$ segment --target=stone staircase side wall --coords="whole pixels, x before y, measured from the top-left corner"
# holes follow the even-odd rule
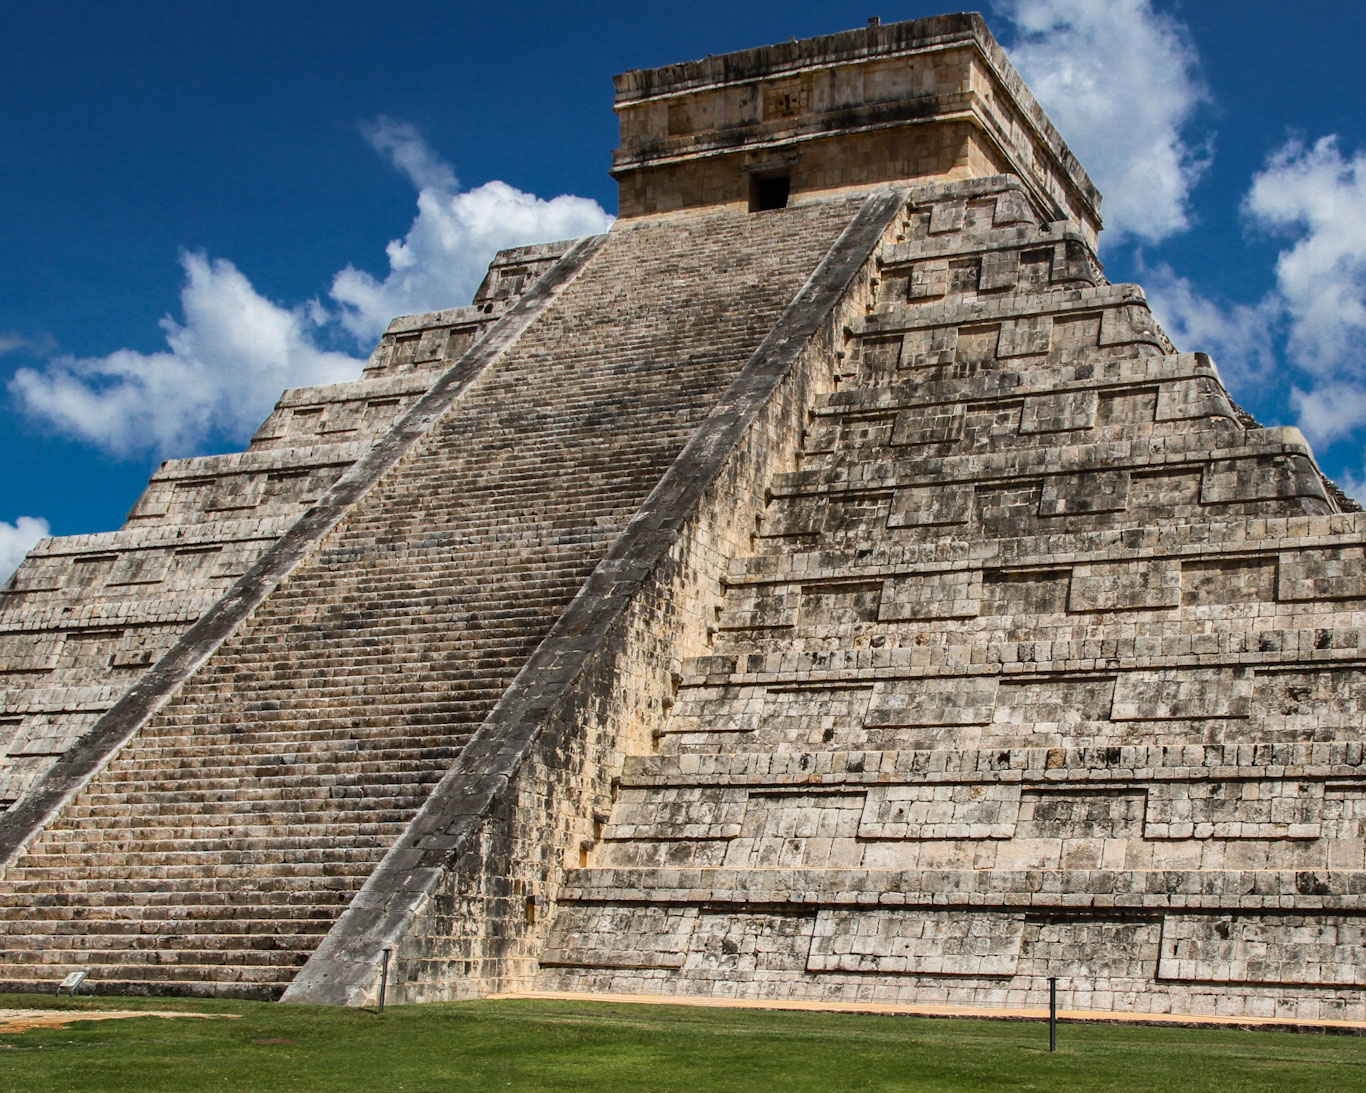
[[[429,391],[330,488],[320,501],[274,542],[211,608],[57,760],[7,814],[0,829],[0,868],[14,860],[59,811],[176,692],[183,684],[321,541],[355,503],[429,431],[479,372],[495,362],[603,245],[604,235],[578,241],[466,354],[434,382]]]
[[[870,308],[878,270],[874,255],[905,226],[906,192],[893,190],[870,197],[513,683],[450,772],[283,996],[286,1002],[365,1005],[377,1000],[383,950],[392,951],[388,997],[399,1003],[461,998],[531,986],[561,880],[608,816],[625,756],[649,752],[678,685],[681,658],[706,652],[729,558],[749,550],[766,502],[759,486],[794,464],[809,407],[817,394],[831,389],[833,369],[850,325]]]

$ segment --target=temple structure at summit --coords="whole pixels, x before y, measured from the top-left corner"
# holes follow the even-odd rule
[[[81,969],[98,992],[226,995],[365,1005],[391,952],[388,999],[419,1002],[516,990],[994,1007],[1040,1006],[1054,977],[1065,1009],[1363,1022],[1366,981],[1366,517],[1323,476],[1297,430],[1261,427],[1231,401],[1210,358],[1171,346],[1137,286],[1109,284],[1096,257],[1100,196],[977,15],[951,15],[848,32],[617,76],[619,218],[606,235],[501,252],[470,306],[394,320],[358,381],[287,391],[244,452],[164,463],[119,531],[41,541],[0,595],[0,924],[0,987],[38,991]]]

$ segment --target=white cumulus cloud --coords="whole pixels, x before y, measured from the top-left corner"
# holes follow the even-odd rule
[[[405,237],[387,244],[389,270],[383,281],[350,265],[335,277],[330,294],[340,307],[341,323],[362,343],[378,337],[393,316],[469,302],[495,252],[503,248],[602,233],[613,219],[593,200],[565,195],[547,200],[525,193],[499,180],[463,192],[452,170],[433,153],[412,125],[382,117],[362,130],[372,146],[408,177],[418,190],[418,213]]]
[[[42,538],[49,534],[50,529],[46,520],[27,516],[19,516],[13,525],[0,520],[0,585],[8,580],[30,549]]]
[[[162,318],[167,350],[150,354],[123,348],[100,358],[57,357],[41,369],[18,369],[9,387],[28,412],[54,423],[63,432],[117,452],[190,450],[212,435],[245,436],[269,411],[284,387],[333,382],[355,377],[362,362],[347,355],[318,348],[314,321],[306,307],[289,309],[263,298],[231,262],[188,252],[181,257],[187,280],[181,294],[182,319]]]
[[[123,348],[99,357],[56,356],[40,368],[19,368],[8,386],[23,412],[53,424],[59,431],[123,456],[143,451],[187,456],[212,438],[241,443],[268,412],[284,388],[342,381],[357,376],[364,358],[392,316],[468,304],[491,258],[501,248],[600,233],[612,220],[594,201],[565,195],[546,201],[496,180],[462,192],[454,172],[407,123],[382,118],[362,128],[367,141],[409,179],[417,190],[418,212],[406,236],[387,245],[388,271],[382,280],[350,265],[334,276],[330,304],[316,298],[290,307],[264,298],[230,261],[195,253],[181,255],[185,274],[180,317],[163,317],[166,349],[152,354]],[[0,353],[35,347],[31,340],[0,333]],[[356,344],[357,356],[331,349],[349,334]]]
[[[1155,313],[1179,346],[1211,352],[1234,387],[1273,383],[1288,393],[1288,402],[1299,426],[1315,444],[1330,444],[1366,429],[1366,270],[1366,151],[1345,155],[1336,136],[1327,136],[1308,146],[1295,140],[1278,149],[1254,177],[1242,207],[1251,228],[1286,240],[1275,264],[1275,285],[1255,305],[1213,300],[1163,264],[1146,272],[1145,283]]]
[[[1224,379],[1235,392],[1271,380],[1279,367],[1276,330],[1283,317],[1282,301],[1273,294],[1252,305],[1212,300],[1187,278],[1179,275],[1166,263],[1142,267],[1143,287],[1154,315],[1175,345],[1184,350],[1205,352],[1215,360]]]
[[[1279,255],[1276,266],[1277,290],[1284,300],[1290,321],[1288,349],[1297,366],[1320,376],[1366,378],[1366,356],[1361,349],[1366,331],[1366,150],[1349,157],[1343,154],[1336,136],[1326,136],[1309,147],[1294,141],[1281,148],[1255,177],[1243,208],[1257,227],[1291,237],[1293,244]]]
[[[1195,113],[1209,95],[1198,72],[1198,56],[1182,23],[1154,9],[1150,0],[1002,0],[995,6],[1011,23],[1014,33],[1005,43],[1012,60],[1068,144],[1102,192],[1107,244],[1129,239],[1156,243],[1185,229],[1190,224],[1190,195],[1208,160],[1206,141],[1193,142],[1188,134]]]

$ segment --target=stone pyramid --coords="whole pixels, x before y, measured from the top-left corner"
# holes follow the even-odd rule
[[[471,307],[395,320],[358,382],[288,392],[244,453],[166,463],[119,532],[41,542],[0,603],[1,739],[8,808],[0,828],[0,986],[42,990],[78,967],[103,991],[240,995],[357,1004],[373,1000],[390,955],[389,997],[414,1001],[517,989],[983,1006],[1039,1005],[1055,976],[1065,1007],[1093,1010],[1363,1021],[1366,785],[1358,712],[1366,705],[1366,521],[1321,473],[1296,430],[1261,428],[1231,401],[1208,357],[1175,352],[1135,286],[1108,284],[1095,257],[1099,196],[975,14],[869,28],[617,77],[621,218],[606,236],[501,253]]]

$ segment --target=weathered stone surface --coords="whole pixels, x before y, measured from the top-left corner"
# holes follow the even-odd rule
[[[381,952],[392,949],[391,999],[454,998],[508,987],[978,1005],[1039,1005],[1057,976],[1066,1007],[1366,1020],[1361,932],[1366,918],[1366,521],[1327,486],[1296,431],[1254,428],[1234,407],[1208,357],[1175,352],[1136,286],[1107,284],[1094,254],[1098,196],[976,16],[944,16],[619,76],[621,218],[604,240],[503,251],[471,305],[394,321],[358,382],[286,393],[244,453],[167,463],[118,532],[40,543],[0,600],[0,791],[13,805],[1,830],[5,985],[36,990],[69,965],[87,966],[101,987],[363,1003],[374,998]]]

